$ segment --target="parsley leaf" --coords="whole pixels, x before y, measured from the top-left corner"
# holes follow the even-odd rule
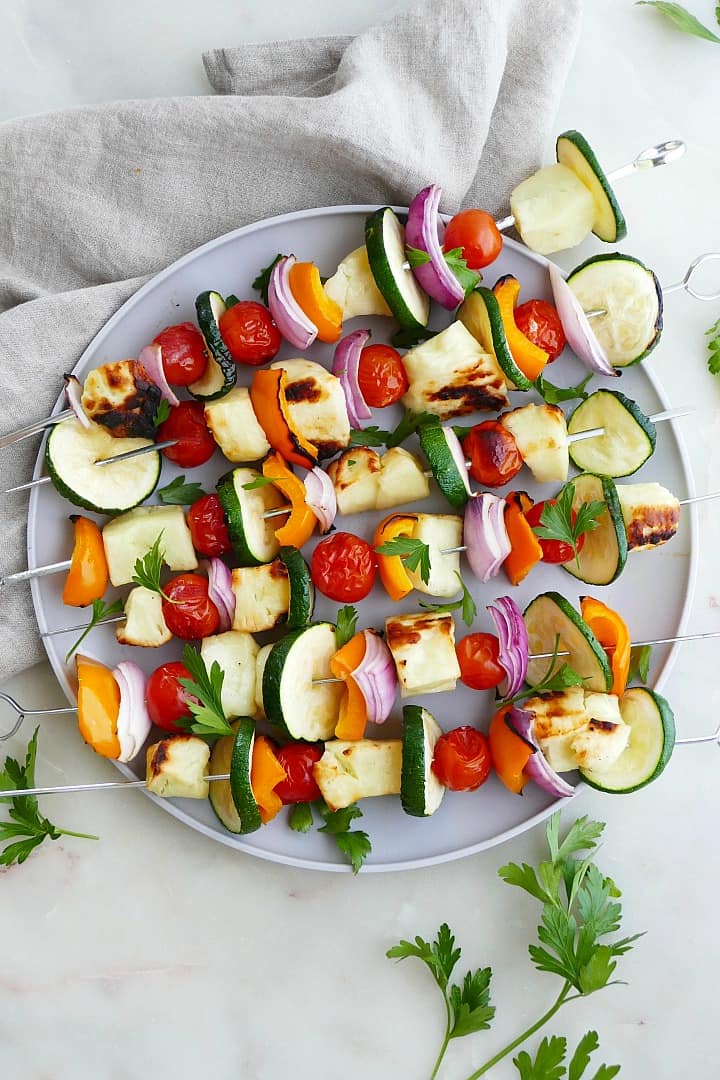
[[[533,528],[534,533],[541,539],[559,541],[567,544],[571,548],[579,567],[578,541],[582,535],[599,527],[599,519],[607,508],[604,501],[594,500],[589,503],[583,502],[574,512],[573,505],[575,490],[574,482],[569,482],[562,490],[557,500],[547,500],[544,505],[539,525]]]
[[[175,478],[168,484],[157,492],[161,502],[167,505],[191,505],[205,494],[199,482],[192,482],[186,483],[184,474]]]
[[[144,557],[136,559],[132,581],[136,584],[158,593],[169,602],[171,602],[162,589],[160,582],[160,576],[166,553],[160,547],[163,531],[161,531],[153,544]]]
[[[652,646],[647,645],[643,646],[635,646],[631,648],[630,661],[630,666],[628,674],[628,684],[637,679],[643,684],[647,684],[652,652]]]
[[[106,605],[102,599],[97,599],[92,602],[92,615],[90,621],[74,644],[67,653],[65,659],[65,663],[68,663],[70,659],[93,628],[106,618],[123,612],[123,602],[119,599],[114,601],[110,604]]]
[[[450,989],[450,1000],[454,1017],[454,1022],[450,1032],[450,1038],[457,1038],[483,1030],[488,1029],[495,1014],[495,1008],[489,1005],[490,993],[489,988],[492,972],[489,967],[473,972],[467,972],[461,986],[453,985]]]
[[[278,261],[284,257],[281,253],[278,253],[268,265],[262,269],[252,283],[252,288],[260,293],[263,302],[267,307],[268,301],[268,290],[271,273]]]
[[[411,268],[426,264],[431,261],[431,257],[427,251],[409,246],[405,249],[407,260]]]
[[[399,423],[386,441],[386,447],[391,448],[399,446],[418,430],[418,428],[427,423],[438,423],[438,417],[426,411],[416,412],[408,409]]]
[[[599,1048],[599,1040],[596,1031],[589,1031],[581,1039],[570,1062],[568,1070],[568,1080],[580,1080],[590,1061],[590,1056]]]
[[[225,299],[225,305],[226,309],[230,309],[232,307],[236,305],[240,302],[238,297],[233,294],[229,294]]]
[[[473,430],[473,426],[452,425],[452,429],[458,439],[462,442]]]
[[[203,737],[212,737],[234,734],[233,729],[226,717],[222,702],[222,692],[224,673],[217,661],[213,661],[209,673],[200,653],[187,643],[183,653],[183,662],[191,677],[178,679],[179,683],[197,700],[188,700],[187,704],[194,718],[189,724],[189,729],[194,733]]]
[[[444,257],[447,264],[454,274],[464,291],[467,297],[479,283],[482,275],[474,271],[469,268],[463,256],[463,249],[459,247],[444,253]]]
[[[423,583],[428,584],[431,569],[429,545],[415,538],[398,536],[380,545],[373,550],[380,555],[399,556],[403,561],[409,570],[418,570]]]
[[[359,873],[365,859],[372,849],[369,837],[364,831],[349,829],[351,820],[362,817],[362,812],[355,804],[333,812],[322,802],[318,808],[325,823],[318,831],[327,833],[333,837],[339,850],[349,858],[354,874]]]
[[[262,488],[273,483],[271,478],[264,476],[257,476],[252,480],[242,485],[242,490],[253,490]]]
[[[358,613],[355,607],[351,605],[346,605],[339,609],[337,615],[335,633],[338,651],[355,635],[358,618]]]
[[[447,924],[443,923],[438,930],[435,941],[431,943],[418,936],[411,942],[403,939],[385,953],[388,958],[401,960],[410,957],[415,957],[426,964],[441,991],[445,991],[457,963],[461,956],[461,949],[455,947],[455,939]]]
[[[565,1073],[564,1063],[567,1047],[567,1042],[565,1038],[554,1036],[545,1038],[541,1041],[534,1063],[527,1051],[522,1051],[513,1061],[520,1075],[521,1080],[563,1080]]]
[[[708,358],[708,369],[711,374],[716,375],[720,374],[720,318],[705,332],[709,339],[707,346],[709,351]]]
[[[288,824],[292,830],[303,833],[309,832],[314,823],[312,807],[311,803],[306,802],[304,803],[297,803],[292,806],[288,818]]]
[[[350,440],[349,445],[354,446],[383,446],[390,436],[390,432],[380,428],[375,424],[363,429],[352,429],[350,433]]]
[[[170,414],[170,405],[166,398],[161,398],[157,408],[153,417],[153,426],[157,428],[169,418]]]
[[[394,333],[391,338],[391,344],[396,348],[401,348],[410,349],[422,342],[436,336],[438,332],[425,327],[419,327],[415,328],[402,328]]]
[[[454,571],[462,590],[462,598],[456,601],[452,601],[447,603],[426,603],[419,600],[419,606],[424,609],[439,612],[451,612],[457,610],[461,610],[464,623],[468,626],[471,626],[477,613],[477,607],[459,572]]]
[[[720,37],[704,25],[692,14],[680,4],[663,0],[635,0],[638,5],[653,7],[664,16],[680,31],[716,43],[720,43]]]
[[[581,382],[574,386],[564,388],[554,385],[541,374],[535,379],[533,384],[538,393],[549,404],[558,404],[562,402],[578,399],[584,400],[589,396],[585,389],[586,385],[593,377],[594,372],[590,372]]]

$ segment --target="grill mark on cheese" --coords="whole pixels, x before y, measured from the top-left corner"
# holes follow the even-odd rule
[[[601,733],[614,733],[619,725],[616,724],[610,721],[591,718],[587,726],[592,730]]]
[[[137,437],[154,438],[155,432],[154,418],[161,399],[160,390],[148,377],[144,367],[131,359],[106,364],[90,372],[85,382],[82,397],[82,405],[88,415],[120,437]]]
[[[629,549],[658,546],[672,539],[676,534],[679,526],[680,516],[680,509],[677,505],[657,507],[646,506],[634,511],[632,521],[626,523],[627,540]]]
[[[437,631],[452,639],[453,634],[451,624],[453,619],[449,615],[440,617],[436,614],[427,613],[428,615],[409,616],[404,618],[389,619],[386,623],[386,640],[390,650],[420,643],[422,639],[422,633],[432,629]],[[399,663],[406,663],[402,659]]]
[[[288,571],[286,566],[282,560],[276,559],[270,564],[269,573],[271,578],[282,579],[288,579]]]
[[[427,394],[428,402],[456,402],[456,407],[450,415],[462,415],[476,411],[501,409],[506,403],[507,399],[504,380],[498,379],[489,380],[485,372],[473,373],[465,374],[462,383],[446,385]]]
[[[322,389],[314,379],[310,378],[286,384],[285,397],[288,402],[295,402],[316,403],[324,397]]]

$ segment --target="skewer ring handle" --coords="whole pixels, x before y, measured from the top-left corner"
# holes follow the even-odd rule
[[[712,302],[720,299],[720,288],[712,293],[704,293],[693,287],[692,282],[693,277],[700,266],[710,261],[720,260],[720,252],[708,252],[699,256],[691,262],[681,282],[677,283],[676,288],[684,288],[690,296],[698,300],[708,302]]]

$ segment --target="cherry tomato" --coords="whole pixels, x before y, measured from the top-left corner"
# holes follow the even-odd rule
[[[164,730],[177,733],[188,731],[181,721],[193,719],[187,703],[198,700],[179,684],[179,678],[191,678],[190,673],[182,662],[169,662],[158,667],[149,677],[146,688],[146,701],[149,715],[153,723]]]
[[[208,556],[218,556],[232,551],[232,545],[228,533],[224,513],[219,498],[216,494],[209,494],[201,497],[190,507],[187,516],[187,521],[190,531],[193,546],[197,553]]]
[[[516,324],[523,334],[536,345],[548,353],[548,363],[554,362],[565,348],[566,339],[562,324],[556,309],[551,303],[538,299],[533,299],[524,303],[515,309],[514,316]]]
[[[254,366],[260,365],[274,358],[278,352],[282,341],[280,333],[272,320],[270,313],[261,303],[254,301],[240,301],[229,308],[219,319],[219,330],[224,342],[236,363]]]
[[[382,344],[368,346],[363,349],[360,356],[358,378],[360,389],[365,400],[369,406],[379,408],[396,403],[408,390],[409,382],[400,354],[392,347]]]
[[[165,449],[161,452],[170,460],[184,468],[192,468],[203,464],[209,460],[215,449],[215,442],[205,422],[203,404],[199,401],[183,401],[177,406],[171,407],[169,417],[158,428],[158,441],[178,439],[177,445]]]
[[[323,750],[316,745],[305,743],[291,743],[275,751],[276,757],[286,773],[286,779],[273,789],[285,804],[313,801],[322,797],[314,777],[313,766],[323,756]]]
[[[542,558],[546,563],[560,564],[572,561],[576,556],[570,544],[563,541],[538,538],[543,552]],[[531,526],[535,527],[541,524],[541,518],[543,510],[546,505],[555,505],[558,500],[546,500],[534,504],[524,515]],[[577,542],[578,555],[585,544],[585,534],[581,534]],[[572,515],[573,524],[575,522],[577,515],[573,510]]]
[[[433,757],[432,770],[440,782],[453,791],[472,791],[480,787],[488,778],[491,768],[491,760],[487,737],[471,726],[462,726],[442,735],[436,743]]]
[[[163,329],[153,340],[153,344],[161,345],[163,367],[166,379],[171,385],[186,386],[201,378],[205,371],[208,360],[205,340],[199,329],[189,321]]]
[[[461,211],[450,220],[444,236],[443,247],[446,252],[456,248],[462,248],[462,254],[469,268],[477,270],[487,266],[495,260],[502,250],[503,238],[490,214],[480,209],[467,209]]]
[[[502,486],[510,482],[522,468],[523,460],[513,435],[499,420],[488,420],[474,426],[463,441],[463,447],[466,456],[470,461],[469,471],[472,477],[485,487],[495,487]]]
[[[456,652],[461,671],[461,681],[466,685],[477,690],[486,690],[496,687],[507,674],[498,661],[499,651],[499,640],[495,635],[484,633],[474,633],[463,637],[456,647]]]
[[[375,579],[377,562],[375,553],[370,545],[363,539],[347,532],[337,532],[320,541],[313,553],[311,561],[311,574],[313,582],[320,592],[331,599],[343,603],[352,603],[366,597],[371,590]]]
[[[210,599],[208,593],[208,580],[199,574],[191,573],[183,573],[172,579],[164,588],[165,597],[162,602],[163,615],[168,628],[175,636],[187,640],[196,640],[215,634],[220,624],[220,616],[215,605]]]

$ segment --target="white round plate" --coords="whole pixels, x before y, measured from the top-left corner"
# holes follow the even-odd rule
[[[195,318],[194,298],[206,289],[253,298],[253,277],[279,252],[294,252],[299,259],[315,261],[323,274],[331,275],[342,257],[363,242],[365,216],[375,207],[345,206],[303,211],[259,222],[221,237],[188,254],[145,285],[117,311],[84,352],[74,371],[81,380],[90,369],[111,360],[137,355],[162,327]],[[382,871],[431,865],[480,851],[532,826],[554,809],[558,803],[531,783],[522,797],[512,796],[494,776],[474,794],[448,792],[437,814],[426,820],[404,815],[398,798],[371,799],[362,803],[363,819],[355,825],[368,831],[373,845],[365,870]],[[634,640],[674,636],[682,631],[694,583],[697,527],[694,512],[685,513],[676,539],[655,552],[632,554],[619,581],[595,593],[624,615]],[[209,802],[153,799],[163,809],[214,840],[263,858],[312,869],[348,870],[331,840],[316,831],[302,835],[288,829],[284,812],[268,826],[244,838],[229,834],[214,816]],[[28,567],[36,567],[68,558],[72,546],[71,507],[49,484],[32,490],[28,523]],[[479,607],[474,630],[493,629],[484,607],[496,596],[510,593],[523,609],[534,596],[551,588],[562,592],[574,605],[586,587],[558,567],[540,565],[518,589],[511,588],[502,574],[484,587],[463,570]],[[659,425],[656,452],[632,481],[658,480],[683,498],[693,493],[687,455],[673,423]],[[486,285],[507,272],[518,276],[522,286],[521,301],[534,297],[551,298],[545,260],[508,239],[499,258],[486,273]],[[486,724],[492,711],[491,693],[475,693],[459,684],[457,691],[418,698],[447,730],[464,723]],[[96,629],[86,640],[83,650],[111,666],[131,657],[149,673],[161,663],[181,657],[181,643],[176,640],[157,650],[119,646],[112,627]],[[78,612],[61,604],[62,575],[36,579],[31,585],[40,632],[78,623]],[[612,380],[648,414],[669,406],[652,374],[652,356],[648,363],[625,370],[621,379]],[[74,671],[64,664],[64,655],[76,634],[44,638],[49,660],[70,702],[75,702]],[[361,626],[381,626],[392,606],[378,581],[370,597],[359,605]],[[577,360],[566,353],[548,370],[549,379],[560,385],[575,384],[586,374]],[[191,472],[208,492],[229,465],[218,451],[207,465]],[[663,686],[675,649],[665,647],[654,649],[650,682]],[[384,512],[337,520],[337,527],[369,536]],[[353,320],[351,328],[372,326],[374,341],[387,341],[395,323],[381,319]],[[538,498],[554,494],[556,489],[540,491],[525,468],[514,482]],[[398,406],[377,412],[372,422],[393,428],[402,414]],[[437,492],[420,505],[423,511],[447,513],[450,507]],[[315,344],[307,355],[329,366],[333,347]],[[319,596],[315,617],[333,619],[338,606]],[[128,777],[144,776],[144,754],[129,767],[117,766]],[[160,487],[181,471],[165,460]],[[437,329],[450,320],[447,314],[435,308],[431,322]],[[386,724],[381,734],[397,733],[400,705],[395,720]],[[420,597],[412,596],[398,608],[411,612]],[[122,814],[123,800],[135,795],[104,795],[117,800],[117,814]],[[470,632],[456,616],[457,639]],[[253,369],[239,369],[239,382],[248,382]],[[512,394],[515,405],[529,401],[528,395]],[[43,474],[42,451],[34,475]],[[293,350],[285,345],[279,356],[293,356]],[[609,382],[595,379],[592,387]]]

